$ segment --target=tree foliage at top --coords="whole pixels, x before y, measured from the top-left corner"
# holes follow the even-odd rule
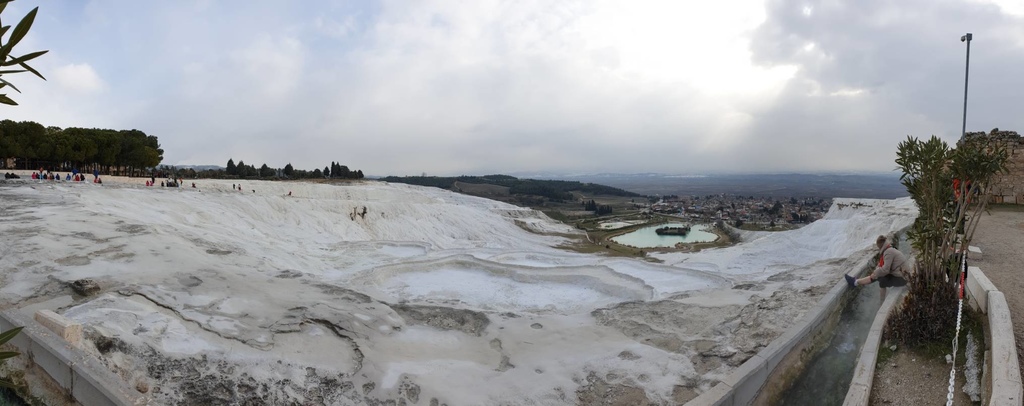
[[[122,130],[45,127],[41,124],[29,121],[18,122],[3,119],[0,123],[0,158],[14,158],[33,163],[31,169],[35,169],[37,165],[55,169],[76,168],[83,168],[96,165],[108,169],[112,167],[151,168],[159,165],[163,158],[163,151],[156,136],[149,135],[139,130]]]
[[[1,76],[19,73],[29,72],[44,80],[46,79],[37,71],[28,65],[27,62],[48,52],[47,50],[33,52],[19,56],[12,55],[13,49],[25,36],[29,31],[33,23],[39,7],[34,8],[19,21],[12,31],[11,26],[3,24],[2,14],[6,7],[12,0],[0,0],[0,92],[7,86],[20,93],[22,92]],[[10,105],[18,104],[4,93],[0,95],[0,103]],[[11,32],[5,41],[2,37]]]
[[[911,137],[899,144],[896,162],[902,171],[901,181],[917,205],[920,212],[907,234],[915,251],[915,269],[907,275],[909,289],[904,303],[886,323],[886,336],[910,345],[936,340],[952,338],[953,324],[956,318],[957,293],[953,283],[960,278],[960,254],[969,246],[980,219],[991,197],[991,183],[998,174],[1005,173],[1008,154],[1006,148],[983,135],[966,137],[954,149],[933,135],[927,142]]]
[[[590,183],[583,183],[575,181],[519,179],[512,176],[504,175],[479,176],[440,177],[418,176],[400,177],[390,176],[380,179],[389,182],[402,183],[451,189],[456,182],[479,184],[490,184],[508,187],[511,194],[530,195],[542,196],[554,200],[573,200],[572,192],[580,192],[598,195],[606,195],[632,197],[638,197],[642,195],[612,187]]]

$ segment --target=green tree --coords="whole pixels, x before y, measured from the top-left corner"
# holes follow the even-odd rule
[[[959,281],[961,257],[956,253],[966,251],[991,196],[991,183],[995,176],[1006,171],[1007,150],[981,133],[981,135],[969,135],[953,149],[936,136],[924,141],[911,137],[898,145],[896,162],[902,171],[901,181],[918,207],[918,215],[907,234],[915,251],[915,270],[908,275],[908,291],[904,304],[887,322],[885,336],[910,345],[952,338],[950,320],[956,320],[957,296],[953,281]]]
[[[263,178],[273,177],[276,173],[275,169],[270,168],[264,163],[259,169],[259,176]]]
[[[92,141],[97,149],[91,162],[95,163],[104,167],[108,171],[111,166],[115,165],[117,156],[120,151],[121,145],[118,138],[117,133],[111,130],[99,130],[92,136]]]
[[[323,177],[330,178],[332,173],[329,167],[325,167],[323,173]]]
[[[286,164],[286,165],[283,170],[283,174],[288,177],[292,177],[294,173],[294,169],[292,165],[290,163]]]
[[[981,213],[987,207],[990,184],[995,175],[1004,172],[1008,152],[983,135],[967,138],[952,150],[944,141],[934,136],[926,142],[911,138],[899,144],[896,162],[904,172],[900,179],[919,208],[919,214],[908,234],[913,241],[913,247],[919,252],[917,265],[923,270],[923,275],[931,281],[945,280],[947,257],[961,245],[969,244]]]
[[[229,158],[228,163],[227,161],[225,172],[229,175],[235,175],[237,171],[237,168],[233,160]]]

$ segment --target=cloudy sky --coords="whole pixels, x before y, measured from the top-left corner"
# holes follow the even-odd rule
[[[167,164],[225,164],[228,158],[280,168],[287,163],[308,170],[337,161],[370,175],[443,175],[538,172],[571,174],[594,172],[696,174],[703,173],[892,171],[896,145],[909,135],[957,140],[961,128],[965,47],[959,36],[973,32],[967,130],[1013,129],[1024,132],[1024,3],[1019,0],[906,0],[552,1],[247,1],[17,0],[3,12],[3,24],[12,24],[34,6],[41,8],[34,27],[14,54],[51,50],[32,65],[49,79],[4,75],[25,93],[11,95],[22,106],[0,108],[0,118],[36,121],[46,125],[142,130],[160,138]]]

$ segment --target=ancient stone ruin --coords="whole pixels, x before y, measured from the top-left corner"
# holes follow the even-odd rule
[[[986,137],[1005,147],[1009,155],[1007,163],[1007,173],[997,175],[992,182],[992,203],[1024,204],[1024,139],[1016,131],[1001,131],[997,127],[989,133],[981,132],[967,132],[965,137]]]

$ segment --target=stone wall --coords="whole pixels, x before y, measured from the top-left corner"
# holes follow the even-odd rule
[[[992,203],[1024,204],[1024,139],[1016,131],[1001,131],[997,128],[988,133],[982,132],[968,132],[965,137],[987,137],[1005,146],[1009,155],[1007,163],[1008,173],[997,175],[992,183]]]

